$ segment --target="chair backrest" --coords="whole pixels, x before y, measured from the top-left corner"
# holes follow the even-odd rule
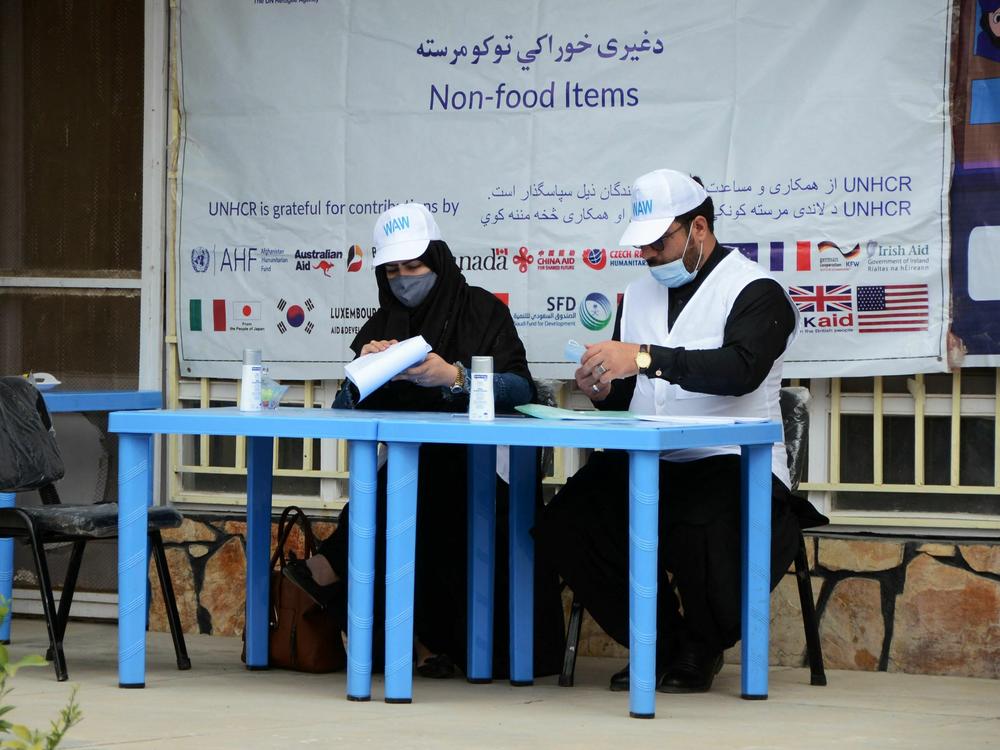
[[[24,378],[16,377],[1,377],[0,382],[0,491],[13,492],[39,488],[61,478],[64,473],[64,465],[55,441],[50,418],[43,399],[35,387]]]
[[[781,387],[779,397],[784,433],[784,441],[786,449],[792,491],[796,490],[800,482],[803,470],[808,436],[809,420],[808,403],[811,397],[808,389],[801,387]]]

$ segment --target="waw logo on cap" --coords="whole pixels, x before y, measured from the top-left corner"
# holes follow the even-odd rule
[[[632,187],[631,220],[620,241],[621,245],[641,246],[653,243],[666,232],[675,218],[700,206],[709,197],[704,188],[688,175],[674,170],[660,169],[638,177]]]
[[[395,217],[386,223],[385,223],[383,227],[385,235],[388,236],[399,230],[409,229],[411,224],[409,216],[402,216],[400,217]]]
[[[406,203],[394,206],[381,214],[376,222],[373,237],[375,244],[374,262],[376,266],[388,263],[398,263],[417,258],[424,253],[431,241],[441,239],[441,233],[433,216],[422,203]]]
[[[653,212],[653,199],[646,199],[648,200],[633,201],[632,206],[632,210],[633,216],[650,216]]]

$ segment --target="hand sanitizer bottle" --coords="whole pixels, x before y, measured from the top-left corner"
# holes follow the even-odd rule
[[[263,371],[261,350],[246,348],[244,352],[242,371],[241,387],[239,407],[240,411],[262,411],[261,388]]]
[[[473,356],[471,360],[471,375],[469,409],[469,419],[475,421],[490,421],[494,419],[493,364],[493,358],[489,356]]]

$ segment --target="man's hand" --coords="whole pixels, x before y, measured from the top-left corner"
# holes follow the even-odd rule
[[[399,342],[394,339],[392,340],[373,340],[363,346],[359,356],[363,356],[374,353],[380,352]]]
[[[638,367],[636,363],[636,357],[639,352],[639,344],[634,344],[609,340],[586,346],[586,352],[582,358],[580,371],[586,370],[590,372],[592,377],[591,384],[595,383],[601,386],[610,385],[612,380],[625,378],[638,374]],[[578,376],[577,383],[581,383]]]
[[[435,353],[431,351],[421,363],[404,371],[395,377],[394,380],[407,380],[423,387],[430,387],[451,386],[456,380],[458,376],[458,371],[456,366],[448,362]]]
[[[602,401],[609,395],[611,388],[610,384],[603,384],[599,383],[599,377],[591,370],[582,366],[575,371],[575,377],[578,388],[594,402]]]

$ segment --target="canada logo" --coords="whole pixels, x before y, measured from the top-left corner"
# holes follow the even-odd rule
[[[595,270],[600,270],[604,268],[607,262],[607,254],[604,248],[590,248],[583,251],[583,259],[585,264],[589,267]]]

